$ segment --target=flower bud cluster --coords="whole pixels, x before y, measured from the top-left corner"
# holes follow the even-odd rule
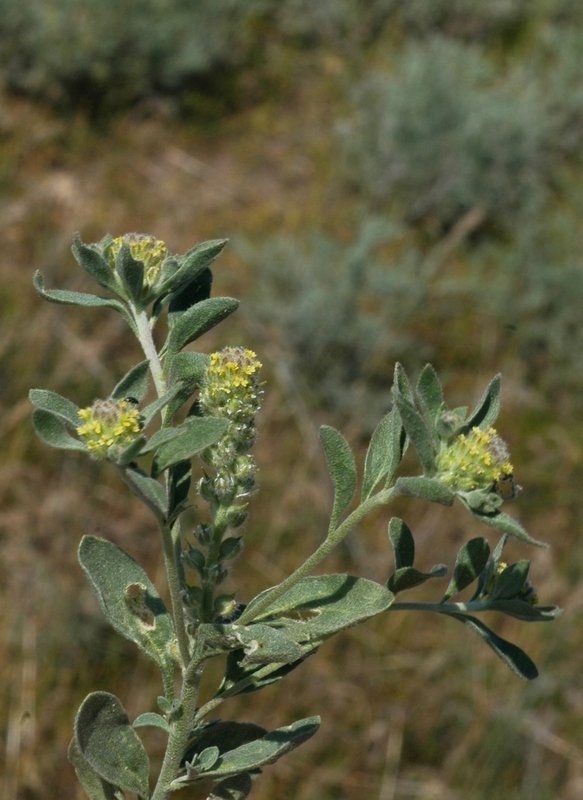
[[[462,434],[443,446],[436,460],[439,479],[454,491],[468,492],[479,489],[491,489],[497,482],[512,477],[513,467],[509,460],[509,453],[506,443],[497,434],[495,428],[489,427],[485,430],[474,426],[468,435]]]
[[[145,234],[131,233],[115,239],[103,252],[112,269],[115,269],[115,259],[124,244],[128,245],[133,259],[144,263],[144,284],[147,289],[156,284],[160,276],[162,264],[169,255],[165,242],[157,239],[153,236]]]
[[[126,445],[132,442],[140,435],[143,423],[140,412],[135,403],[129,399],[119,400],[107,399],[94,401],[93,405],[79,410],[78,415],[83,424],[79,425],[76,429],[77,434],[84,440],[87,448],[92,455],[98,458],[107,458],[109,447],[116,445]]]
[[[253,351],[239,347],[226,347],[221,352],[213,353],[199,398],[200,407],[205,415],[229,419],[229,425],[218,443],[203,452],[203,460],[216,471],[214,478],[205,478],[200,484],[201,495],[210,500],[215,499],[220,505],[227,505],[237,499],[247,496],[254,489],[256,470],[254,459],[248,453],[256,439],[255,417],[259,409],[263,392],[259,380],[260,363]],[[233,528],[245,521],[233,515],[233,519],[229,523]]]
[[[515,597],[522,600],[530,605],[535,606],[539,604],[539,598],[535,587],[530,580],[526,579],[523,585],[518,592]],[[494,587],[496,581],[508,566],[507,562],[497,562],[489,580],[486,590],[486,594],[490,594]]]

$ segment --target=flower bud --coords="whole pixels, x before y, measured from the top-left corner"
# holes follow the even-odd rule
[[[144,288],[150,288],[157,283],[161,272],[162,264],[169,254],[164,242],[150,235],[134,233],[130,233],[120,237],[116,238],[104,250],[104,256],[112,268],[115,269],[115,260],[124,244],[128,245],[133,259],[142,262],[144,266]]]

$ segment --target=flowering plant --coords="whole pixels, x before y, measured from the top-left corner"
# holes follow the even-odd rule
[[[49,390],[31,390],[34,428],[46,444],[110,462],[135,496],[149,508],[160,529],[171,610],[139,564],[114,543],[94,536],[83,536],[78,559],[97,595],[104,614],[117,632],[134,642],[160,668],[163,690],[157,712],[147,710],[131,723],[119,698],[101,690],[86,696],[77,714],[69,757],[90,800],[118,800],[130,791],[142,799],[163,800],[176,791],[199,782],[213,782],[207,800],[245,800],[261,770],[312,736],[320,725],[316,715],[271,732],[253,723],[207,719],[226,700],[280,681],[334,634],[384,612],[426,610],[458,619],[479,635],[520,678],[536,678],[536,666],[520,648],[494,634],[474,613],[493,610],[527,621],[550,621],[560,612],[555,606],[541,606],[528,578],[529,561],[506,564],[500,560],[508,536],[541,547],[514,518],[500,510],[505,499],[517,493],[507,447],[493,427],[499,412],[500,377],[493,378],[474,410],[447,407],[436,372],[428,364],[413,389],[402,366],[395,366],[392,408],[375,429],[366,454],[359,501],[353,502],[359,481],[355,459],[346,440],[333,427],[323,426],[319,433],[335,492],[329,527],[319,547],[282,582],[246,602],[235,593],[221,591],[233,560],[241,554],[249,500],[256,488],[256,466],[251,452],[256,436],[255,421],[264,391],[257,354],[243,347],[228,347],[209,356],[185,348],[237,309],[237,301],[228,297],[211,298],[211,264],[226,245],[224,240],[201,243],[182,256],[170,254],[164,243],[150,236],[132,234],[87,246],[75,236],[73,252],[79,264],[109,296],[46,289],[40,272],[33,279],[39,295],[50,302],[88,307],[106,306],[121,314],[138,340],[146,357],[127,373],[106,398],[85,409]],[[345,574],[310,575],[329,553],[370,512],[404,494],[450,507],[457,498],[474,517],[502,535],[492,553],[485,537],[471,538],[458,552],[449,584],[437,602],[399,602],[396,596],[427,581],[443,578],[449,570],[440,563],[426,573],[415,568],[415,540],[405,521],[392,517],[387,528],[396,566],[384,584]],[[156,726],[168,734],[166,753],[153,791],[149,784],[149,759],[137,732],[143,726]],[[199,689],[207,662],[226,653],[225,673],[213,696],[200,706]],[[193,531],[183,530],[183,512],[190,507],[194,457],[200,458],[201,474],[194,489],[207,508]],[[408,444],[413,445],[423,468],[422,475],[397,475]],[[475,582],[475,590],[468,602],[451,599]],[[158,337],[156,327],[163,313],[167,314],[167,335]],[[150,376],[157,396],[147,402]]]

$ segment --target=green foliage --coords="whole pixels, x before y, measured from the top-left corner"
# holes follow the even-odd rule
[[[210,356],[180,351],[237,309],[237,300],[209,297],[212,280],[208,265],[222,249],[224,241],[204,243],[182,257],[169,255],[163,241],[135,233],[115,240],[108,236],[96,245],[85,245],[76,237],[73,251],[80,265],[106,291],[115,294],[147,358],[128,371],[108,398],[83,409],[52,391],[30,391],[38,435],[54,447],[75,449],[112,463],[135,496],[149,509],[160,527],[172,615],[140,565],[119,547],[104,539],[84,536],[77,555],[109,623],[153,660],[161,672],[165,695],[157,699],[162,715],[147,711],[131,724],[119,699],[106,692],[91,692],[78,710],[70,758],[90,800],[121,800],[125,791],[135,793],[140,800],[167,800],[172,792],[205,779],[217,783],[209,798],[244,800],[260,770],[313,736],[320,723],[314,716],[268,733],[258,726],[233,722],[204,722],[209,713],[228,698],[258,690],[285,677],[333,635],[382,613],[423,609],[458,619],[483,638],[516,674],[530,680],[538,674],[529,657],[472,616],[493,609],[525,621],[551,621],[559,609],[538,605],[538,597],[528,581],[528,561],[503,566],[499,559],[508,535],[538,545],[515,519],[499,511],[503,501],[495,488],[499,477],[512,472],[506,445],[492,427],[499,412],[500,376],[491,381],[474,410],[448,408],[437,373],[427,364],[414,389],[402,364],[396,364],[392,393],[394,406],[375,428],[364,462],[361,502],[349,513],[359,480],[357,464],[348,442],[334,427],[321,426],[320,437],[335,492],[331,520],[324,542],[285,579],[242,605],[234,594],[217,593],[241,548],[249,496],[255,487],[256,467],[250,452],[256,438],[255,419],[263,393],[256,353],[243,347],[228,347]],[[327,556],[368,514],[403,494],[450,506],[457,496],[473,516],[505,534],[491,557],[488,541],[476,537],[460,547],[448,588],[439,603],[395,602],[395,595],[447,574],[442,563],[425,573],[414,566],[416,550],[412,532],[401,519],[390,520],[389,536],[395,555],[395,571],[385,584],[346,574],[310,575]],[[154,791],[150,794],[148,756],[134,728],[156,726],[168,735],[167,749]],[[194,455],[204,464],[197,499],[208,507],[208,521],[201,520],[191,534],[182,528],[181,513],[188,508]],[[226,655],[225,674],[213,697],[201,707],[198,692],[207,661]],[[409,440],[420,459],[423,475],[396,476]],[[168,337],[159,350],[151,333],[164,309],[168,314]],[[476,581],[477,590],[468,604],[448,601]],[[199,391],[184,422],[173,423],[173,415]],[[139,411],[148,391],[148,370],[158,397]],[[175,671],[180,669],[179,696],[175,697]],[[148,429],[157,417],[161,426],[152,434]],[[46,295],[40,278],[35,279],[39,294]],[[137,461],[148,457],[149,474]]]

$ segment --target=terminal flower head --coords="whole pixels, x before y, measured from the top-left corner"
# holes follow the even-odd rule
[[[513,469],[506,444],[493,427],[489,427],[484,430],[474,426],[468,434],[462,434],[443,446],[436,460],[439,480],[455,491],[467,492],[482,489],[487,490],[494,487],[498,482],[512,477]]]
[[[226,347],[222,351],[213,353],[210,358],[210,363],[200,395],[199,401],[204,413],[210,416],[227,417],[239,425],[251,425],[259,409],[262,395],[259,373],[262,365],[253,351],[242,347]]]
[[[120,237],[115,238],[109,247],[107,253],[107,258],[111,267],[115,269],[115,259],[125,242],[129,247],[131,255],[137,261],[141,261],[144,265],[144,282],[147,287],[155,284],[160,274],[162,264],[169,254],[165,242],[147,234],[130,233]]]
[[[92,455],[98,458],[107,458],[109,448],[114,445],[126,445],[132,442],[142,431],[142,421],[140,412],[132,398],[121,400],[96,400],[93,405],[79,410],[78,414],[82,424],[76,428],[76,432],[85,442],[87,448]]]

